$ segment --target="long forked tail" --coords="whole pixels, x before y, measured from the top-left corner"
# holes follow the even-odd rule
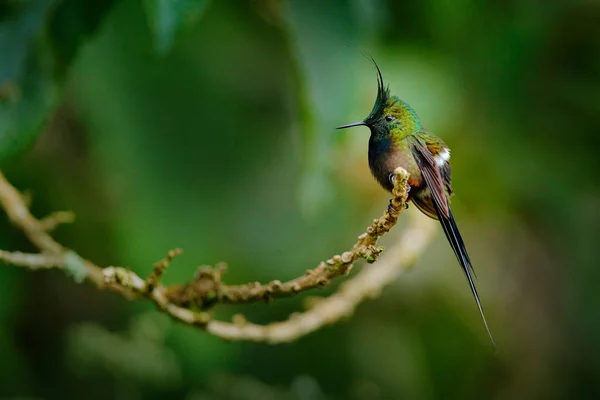
[[[449,217],[446,217],[439,212],[436,207],[438,218],[443,228],[445,234],[463,270],[466,276],[473,295],[492,345],[495,352],[496,349],[496,345],[486,320],[484,313],[474,281],[475,275],[472,265],[463,240],[453,217],[451,210],[449,210]]]

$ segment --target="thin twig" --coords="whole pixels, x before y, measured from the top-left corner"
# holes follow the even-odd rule
[[[47,259],[45,264],[52,264],[54,268],[64,269],[66,265],[65,257],[68,250],[50,236],[42,223],[32,215],[25,204],[23,195],[15,188],[10,184],[0,170],[0,204],[7,214],[12,224],[21,229],[32,243],[44,254],[48,254],[58,258],[62,258],[63,262],[59,265],[55,263],[56,259]],[[105,287],[103,274],[101,268],[86,260],[83,260],[87,280],[91,282],[101,289]],[[41,257],[38,261],[42,261]]]
[[[37,254],[17,252],[12,252],[0,250],[0,260],[7,264],[24,267],[34,270],[45,269],[62,268],[64,265],[64,257],[48,254]]]
[[[183,251],[178,248],[173,250],[169,251],[167,257],[158,262],[153,265],[153,270],[146,280],[146,290],[151,291],[160,284],[163,276],[166,270],[170,264],[173,259],[182,254]]]
[[[57,211],[43,218],[39,222],[40,228],[47,232],[51,232],[57,227],[62,224],[69,224],[75,222],[75,214],[70,211]]]
[[[23,196],[8,182],[0,170],[0,203],[7,213],[10,220],[14,225],[22,229],[28,238],[40,251],[57,255],[64,253],[64,248],[49,235],[37,219],[31,215],[23,200]]]

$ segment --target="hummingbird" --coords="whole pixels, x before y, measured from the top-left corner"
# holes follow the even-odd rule
[[[342,129],[364,125],[370,129],[368,156],[369,167],[374,177],[383,188],[391,192],[394,185],[394,170],[400,166],[409,172],[409,192],[408,199],[422,212],[429,217],[439,221],[447,238],[466,277],[493,348],[496,346],[487,323],[475,284],[475,274],[464,242],[450,208],[450,198],[454,193],[451,183],[450,149],[439,137],[423,128],[420,120],[414,109],[407,103],[396,96],[391,95],[389,86],[385,87],[381,72],[375,60],[370,58],[377,70],[378,91],[374,106],[369,115],[361,121],[340,126],[336,129]]]

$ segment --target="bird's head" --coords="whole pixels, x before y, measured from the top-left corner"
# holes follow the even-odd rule
[[[377,138],[386,137],[391,135],[397,138],[402,138],[419,131],[421,127],[420,121],[416,113],[408,104],[397,97],[391,95],[389,87],[385,87],[380,69],[373,58],[371,59],[377,70],[378,91],[374,106],[371,112],[364,120],[340,126],[336,129],[343,129],[356,126],[366,126],[370,128],[371,135]]]

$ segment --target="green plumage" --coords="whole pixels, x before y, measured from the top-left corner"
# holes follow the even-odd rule
[[[337,127],[338,129],[361,125],[369,127],[371,134],[369,141],[368,159],[372,174],[381,185],[390,192],[393,187],[393,171],[400,166],[410,173],[409,182],[410,188],[409,199],[421,211],[429,217],[439,220],[446,236],[466,276],[492,344],[496,348],[486,321],[474,281],[475,277],[467,250],[450,209],[450,198],[453,194],[451,182],[450,150],[440,138],[422,128],[420,120],[416,113],[408,104],[397,97],[390,94],[389,88],[385,88],[380,70],[373,59],[378,75],[378,89],[376,101],[370,114],[362,121]]]

